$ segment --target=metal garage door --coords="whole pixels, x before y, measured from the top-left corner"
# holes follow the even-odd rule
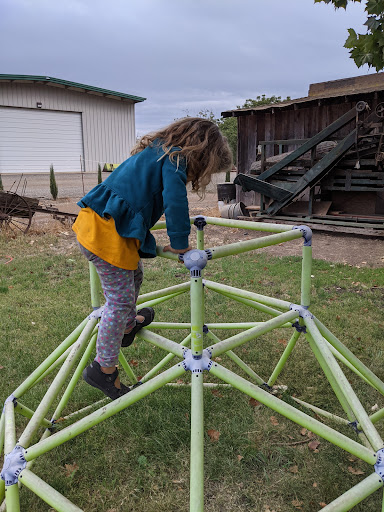
[[[19,173],[48,172],[52,163],[56,172],[70,172],[81,171],[80,159],[83,159],[83,146],[81,114],[77,113],[18,108],[0,107],[0,173]]]

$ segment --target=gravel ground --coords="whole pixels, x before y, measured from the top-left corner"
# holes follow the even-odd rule
[[[57,174],[56,179],[58,185],[59,197],[55,202],[50,199],[49,184],[49,175],[45,174],[35,175],[27,175],[20,180],[20,176],[14,175],[2,175],[4,190],[12,190],[26,196],[39,198],[42,206],[51,204],[63,212],[78,213],[79,207],[75,204],[80,198],[97,184],[97,173],[74,174]],[[379,238],[332,233],[325,233],[315,230],[313,241],[313,258],[363,267],[384,267],[384,239]],[[215,246],[266,235],[250,230],[225,228],[216,226],[208,226],[206,230],[207,246]],[[212,217],[219,217],[217,198],[215,183],[224,181],[220,175],[209,189],[205,198],[201,201],[195,194],[189,193],[190,214],[195,215],[201,214]],[[63,226],[46,214],[34,214],[31,232],[36,233],[52,229],[66,233],[65,243],[74,245],[75,241],[70,226]],[[277,256],[301,254],[301,245],[296,242],[289,243],[268,247],[260,251]],[[156,236],[160,245],[168,243],[165,233],[158,231]],[[103,180],[109,175],[103,172]]]

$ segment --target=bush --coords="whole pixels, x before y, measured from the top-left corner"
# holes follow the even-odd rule
[[[3,191],[4,189],[2,181],[2,177],[0,173],[0,191]]]
[[[53,199],[56,200],[58,195],[58,189],[55,177],[54,171],[53,164],[51,164],[50,169],[50,191]]]
[[[98,184],[102,183],[102,171],[100,163],[98,165]]]

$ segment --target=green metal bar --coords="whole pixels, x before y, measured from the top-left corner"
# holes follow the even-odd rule
[[[35,411],[18,402],[16,402],[15,409],[15,411],[22,415],[23,416],[30,419],[33,415]],[[53,423],[45,418],[41,421],[41,425],[47,428],[51,427]]]
[[[270,246],[300,238],[303,236],[300,230],[286,231],[288,232],[274,234],[263,237],[240,242],[230,244],[211,248],[209,249],[212,253],[212,259],[221,258],[227,256],[234,255]]]
[[[377,390],[377,389],[369,380],[365,378],[365,376],[358,371],[355,367],[327,341],[327,345],[330,350],[335,357],[346,366],[363,380],[369,385],[372,387]]]
[[[311,302],[311,281],[312,259],[312,246],[305,246],[304,244],[302,251],[302,263],[301,286],[301,306],[309,307]]]
[[[252,378],[260,385],[264,384],[265,380],[263,379],[238,356],[234,352],[230,350],[225,354],[233,361],[248,375]],[[219,343],[221,340],[211,332],[208,330],[207,337]]]
[[[216,289],[215,291],[220,294],[238,302],[246,305],[252,308],[257,310],[268,314],[272,316],[278,316],[283,312],[280,311],[250,299],[241,298],[234,294],[226,291]]]
[[[1,506],[3,503],[4,501],[4,505],[5,507],[4,497],[5,499],[5,481],[1,479],[0,480],[0,511],[3,507]]]
[[[210,369],[210,373],[236,388],[279,413],[287,418],[327,440],[368,463],[374,465],[377,459],[376,455],[372,450],[365,447],[355,441],[302,412],[296,408],[286,403],[220,365],[215,362]]]
[[[179,259],[179,255],[168,251],[164,252],[163,249],[163,247],[157,246],[156,249],[156,254],[157,256],[176,261],[180,261]]]
[[[91,304],[93,309],[98,309],[101,305],[101,300],[102,292],[101,283],[95,267],[90,261],[89,263],[90,282],[91,300]]]
[[[40,364],[36,370],[15,390],[13,394],[18,398],[19,398],[34,385],[37,379],[55,362],[57,358],[65,352],[76,340],[84,328],[88,321],[88,318],[86,318],[45,360],[44,362]]]
[[[298,403],[311,410],[317,414],[321,416],[323,416],[343,425],[349,425],[350,421],[346,419],[319,408],[308,403],[295,397],[291,396],[292,399]]]
[[[191,372],[191,442],[190,465],[190,512],[203,512],[204,508],[204,410],[203,387],[203,374]],[[201,358],[203,350],[204,301],[204,293],[202,279],[201,277],[191,277],[191,293],[190,297],[191,303],[191,350],[194,358]]]
[[[239,297],[252,300],[259,302],[268,306],[275,306],[280,308],[284,310],[290,310],[291,302],[273,298],[259,294],[248,291],[245,291],[234,287],[211,281],[205,279],[204,283],[207,288],[219,292],[226,292],[231,294],[235,294]]]
[[[71,347],[68,347],[66,351],[59,357],[56,360],[39,378],[37,378],[34,384],[35,385],[37,384],[49,375],[59,366],[63,363],[68,356],[71,350]]]
[[[127,375],[129,380],[131,384],[135,384],[138,382],[136,376],[131,367],[127,361],[122,351],[123,350],[120,350],[119,355],[119,362]]]
[[[19,476],[21,483],[27,487],[49,505],[59,512],[84,512],[80,508],[75,505],[44,481],[33,473],[28,469],[24,469]]]
[[[15,419],[14,402],[10,400],[5,403],[4,409],[5,421],[4,446],[4,454],[7,455],[13,450],[16,444],[16,430]],[[7,512],[19,512],[20,508],[18,484],[5,487],[6,508]]]
[[[370,419],[372,423],[376,423],[379,421],[384,418],[384,408],[382,408],[382,409],[376,412],[370,416]]]
[[[20,508],[19,493],[18,484],[16,484],[6,487],[5,498],[6,496],[6,508],[7,512],[20,512]]]
[[[24,454],[27,461],[32,460],[86,431],[108,418],[114,415],[158,389],[168,383],[178,378],[186,372],[180,362],[161,374],[155,377],[148,382],[134,389],[120,398],[109,403],[73,424],[54,434],[48,438],[35,444],[27,449]]]
[[[91,318],[76,342],[73,346],[71,352],[52,382],[43,399],[37,408],[34,415],[26,427],[19,440],[19,444],[25,448],[27,448],[32,437],[40,425],[49,408],[59,393],[62,386],[68,376],[81,353],[80,352],[89,339],[94,328],[97,322],[97,318]]]
[[[326,340],[355,367],[371,384],[375,388],[382,394],[384,395],[384,383],[368,368],[341,342],[315,317],[314,319],[317,326],[319,330]]]
[[[177,292],[166,296],[151,300],[141,303],[140,304],[141,307],[152,307],[158,304],[162,303],[166,301],[174,298],[184,293],[189,290],[184,290]]]
[[[204,414],[203,409],[204,405],[203,394],[203,374],[199,373],[191,373],[191,443],[190,466],[190,512],[203,512],[204,508]]]
[[[350,489],[327,506],[321,509],[324,512],[346,512],[383,486],[383,482],[375,472]]]
[[[166,356],[154,367],[144,376],[142,377],[141,382],[145,382],[152,378],[159,370],[166,366],[169,362],[173,360],[175,356],[175,355],[171,353]],[[191,339],[191,333],[179,344],[184,347],[187,346]]]
[[[197,247],[198,250],[204,250],[204,231],[202,228],[201,230],[197,229],[196,237]]]
[[[85,351],[84,352],[78,365],[68,385],[66,390],[63,395],[55,411],[52,416],[53,420],[61,417],[63,411],[71,397],[76,385],[81,377],[83,371],[86,366],[91,355],[94,349],[96,344],[97,335],[95,332],[92,336]]]
[[[276,224],[257,222],[257,223],[246,221],[242,221],[230,219],[225,219],[213,217],[206,217],[207,224],[221,226],[243,229],[265,232],[279,233],[293,230],[294,225]]]
[[[0,457],[2,453],[4,445],[5,427],[5,409],[3,409],[0,419]],[[0,501],[1,503],[1,499]]]
[[[366,412],[362,406],[347,378],[341,370],[337,362],[327,346],[326,342],[321,334],[312,318],[304,318],[304,322],[308,329],[316,345],[329,366],[329,367],[337,381],[342,388],[347,398],[349,404],[353,411],[356,418],[365,434],[375,451],[379,450],[383,447],[384,443],[381,437],[371,422]]]
[[[295,330],[281,357],[269,379],[267,383],[269,386],[273,386],[284,367],[286,362],[292,351],[295,346],[300,334],[299,332]]]
[[[298,317],[298,312],[294,311],[290,311],[285,313],[284,313],[279,317],[268,320],[262,326],[258,326],[241,333],[235,335],[210,347],[212,353],[212,357],[216,357],[223,353],[233,349],[255,338],[280,327],[283,324]]]
[[[148,294],[143,294],[138,297],[137,304],[140,305],[147,301],[162,297],[181,291],[188,291],[190,288],[190,281],[183,283],[169,287],[159,290],[147,293]]]
[[[328,361],[323,355],[310,333],[306,333],[305,336],[313,353],[318,361],[337,398],[338,399],[350,422],[352,422],[356,420],[354,412],[350,405],[343,388],[342,389],[338,381],[332,372],[328,363]]]
[[[173,341],[152,332],[144,328],[139,331],[137,335],[145,341],[151,343],[156,346],[174,354],[175,355],[181,358],[183,358],[184,349],[180,345]]]

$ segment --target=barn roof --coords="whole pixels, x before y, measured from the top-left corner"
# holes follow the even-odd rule
[[[86,93],[93,94],[99,96],[123,100],[128,99],[134,102],[141,102],[146,100],[146,98],[101,88],[56,78],[47,76],[29,75],[0,74],[0,82],[29,83],[36,83],[50,86],[54,86]]]
[[[255,107],[230,110],[220,113],[224,118],[229,117],[237,117],[247,115],[253,115],[259,111],[268,112],[272,112],[276,110],[283,110],[292,108],[296,105],[302,105],[309,106],[312,104],[317,104],[323,100],[334,98],[360,96],[365,93],[366,94],[384,90],[384,72],[367,75],[318,83],[310,85],[307,97],[300,98],[267,105],[262,105]]]

